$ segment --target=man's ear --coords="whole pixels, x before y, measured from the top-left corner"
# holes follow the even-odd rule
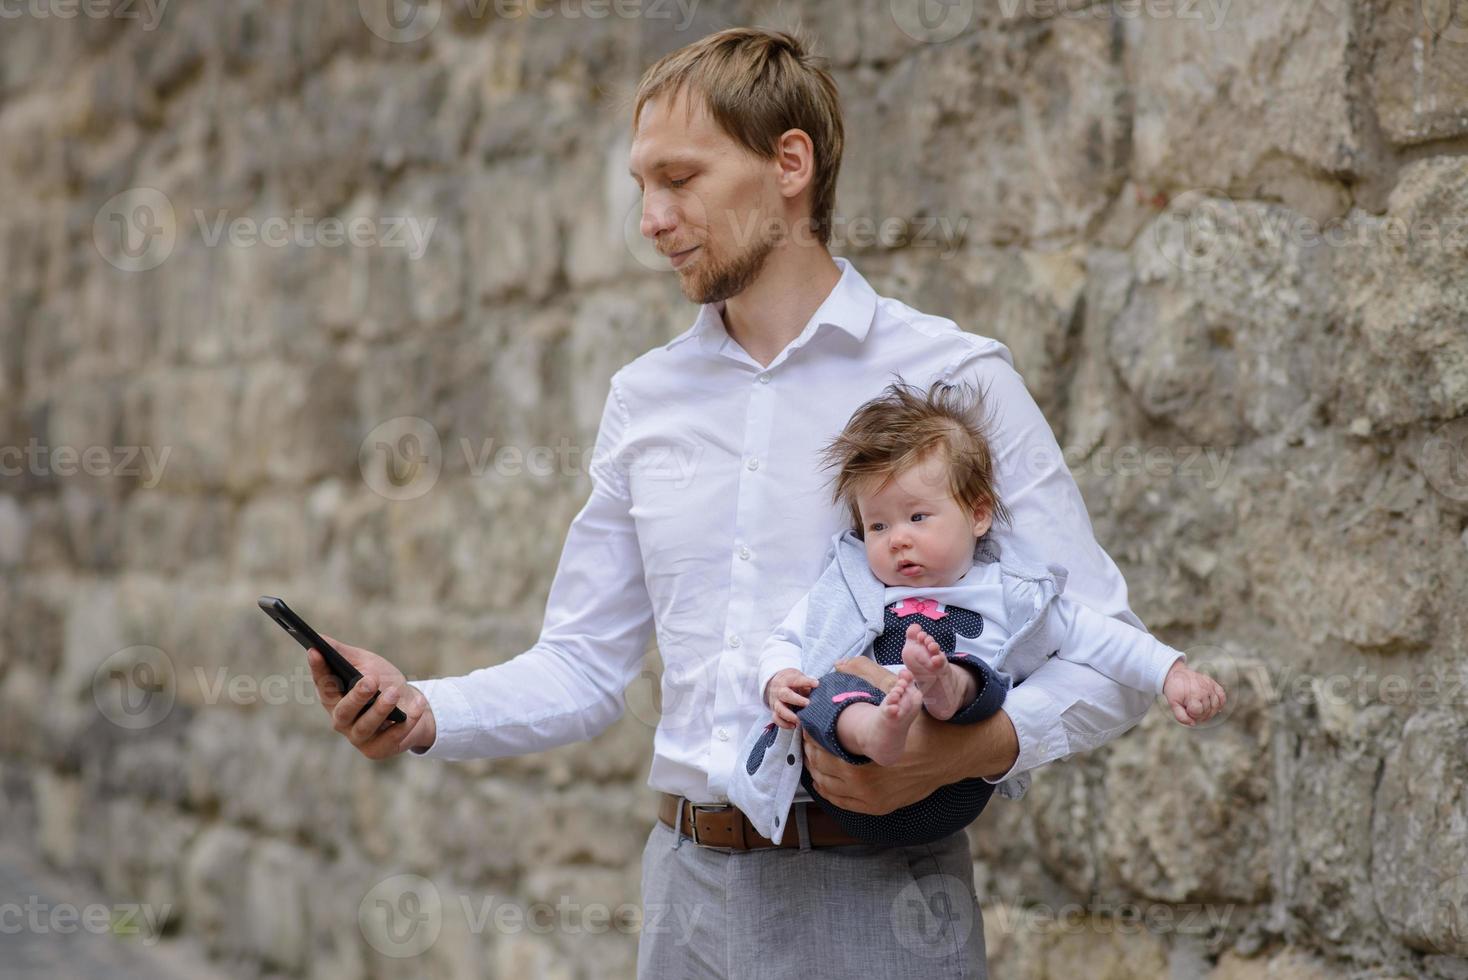
[[[779,192],[786,198],[795,198],[813,182],[815,163],[814,148],[810,136],[801,129],[791,129],[782,134],[778,141],[776,149],[776,161],[779,167]]]

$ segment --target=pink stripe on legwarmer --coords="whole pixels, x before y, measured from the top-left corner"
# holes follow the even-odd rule
[[[858,691],[852,691],[836,695],[831,698],[831,703],[838,703],[851,698],[862,698],[874,700],[874,696],[866,692]]]

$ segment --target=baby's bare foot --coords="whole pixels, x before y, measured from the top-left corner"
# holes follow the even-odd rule
[[[894,687],[889,691],[876,712],[869,713],[870,721],[863,735],[863,752],[879,765],[891,765],[901,760],[908,730],[922,708],[923,702],[921,694],[914,686],[912,674],[902,670]]]
[[[937,642],[915,623],[909,625],[902,654],[903,662],[912,675],[916,686],[922,694],[922,703],[931,716],[939,720],[948,720],[974,695],[973,682],[963,668],[949,662]]]

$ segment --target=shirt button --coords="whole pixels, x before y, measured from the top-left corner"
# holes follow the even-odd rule
[[[750,549],[746,546],[741,546],[738,553],[740,558],[743,560],[748,560],[751,555]]]
[[[728,639],[729,646],[736,649],[742,645],[742,640],[740,636],[733,634],[731,634]]]
[[[717,733],[718,737],[721,741],[727,741],[729,737],[727,730],[724,728],[719,728]]]
[[[758,458],[752,458],[747,462],[747,467],[750,471],[754,471],[758,469],[760,464]]]
[[[770,376],[766,373],[761,373],[758,377],[758,381],[763,384],[768,384],[770,380]]]

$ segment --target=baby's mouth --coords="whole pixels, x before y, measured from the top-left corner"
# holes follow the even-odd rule
[[[899,574],[910,576],[918,574],[923,567],[919,564],[906,559],[899,563],[898,570]]]

